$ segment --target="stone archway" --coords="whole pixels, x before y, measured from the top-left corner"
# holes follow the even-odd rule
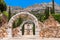
[[[23,36],[26,33],[24,32],[25,27],[29,27],[29,31],[30,31],[30,33],[32,33],[33,35],[35,35],[35,23],[32,21],[31,20],[23,21],[23,23],[20,25],[20,27],[23,30],[22,33]],[[25,24],[28,25],[30,24],[30,27],[29,26],[25,26]],[[28,30],[27,30],[28,28],[26,30],[28,31]],[[30,31],[30,30],[32,30]],[[32,32],[31,32],[32,31]],[[28,34],[27,35],[28,35]]]
[[[27,19],[23,21],[31,20],[32,22],[34,22],[35,25],[35,27],[39,27],[38,20],[34,15],[30,14],[29,12],[21,12],[13,16],[9,21],[8,23],[8,35],[9,35],[9,37],[12,37],[12,26],[15,20],[17,20],[17,18],[20,18],[21,16],[24,17],[25,19],[26,17],[30,19]],[[23,15],[23,16],[22,16]],[[25,16],[24,16],[25,15]]]

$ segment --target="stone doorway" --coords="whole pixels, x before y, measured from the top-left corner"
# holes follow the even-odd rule
[[[35,24],[33,22],[29,21],[25,23],[24,23],[22,27],[22,35],[35,35]]]

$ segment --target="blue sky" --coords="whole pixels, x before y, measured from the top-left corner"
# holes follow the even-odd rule
[[[9,6],[18,6],[24,8],[25,8],[32,5],[37,4],[43,3],[44,2],[48,3],[52,1],[50,0],[5,0],[6,4]],[[60,0],[55,0],[55,1],[59,6],[60,4]]]

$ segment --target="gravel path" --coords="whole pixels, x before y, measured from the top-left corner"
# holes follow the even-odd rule
[[[28,36],[24,35],[26,36],[18,37],[7,39],[8,38],[0,39],[1,40],[60,40],[60,38],[42,38],[38,36]]]

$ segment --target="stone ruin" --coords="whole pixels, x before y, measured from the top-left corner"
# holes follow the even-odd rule
[[[45,20],[44,25],[47,27],[55,27],[60,26],[59,22],[55,20],[53,16],[51,14],[47,20]]]
[[[60,26],[59,22],[56,21],[52,15],[50,15],[48,19],[44,22],[43,23],[39,21],[38,20],[36,17],[28,12],[23,12],[19,13],[13,16],[10,20],[10,21],[0,28],[0,34],[1,32],[0,37],[1,38],[3,38],[8,37],[6,38],[18,37],[23,36],[22,33],[22,31],[21,31],[23,24],[25,28],[24,31],[25,31],[24,35],[33,35],[33,31],[32,30],[33,24],[32,23],[36,24],[35,25],[35,35],[39,35],[40,37],[44,37],[51,38],[49,37],[53,38],[52,37],[56,38],[54,37],[58,38],[59,37],[60,39],[60,32],[59,28],[60,30]],[[14,21],[18,19],[16,18],[19,18],[20,17],[24,19],[25,17],[25,19],[19,27],[12,29],[13,25],[12,27]],[[28,24],[25,24],[26,23]],[[28,32],[28,30],[29,30],[29,31]]]
[[[57,22],[51,14],[49,17],[44,23],[45,26],[44,27],[40,32],[40,36],[42,37],[46,37],[51,38],[49,37],[53,38],[52,37],[56,38],[60,38],[60,25],[58,21]]]
[[[19,36],[19,35],[22,36],[22,33],[21,30],[23,25],[25,25],[25,28],[27,26],[27,28],[28,28],[28,25],[30,27],[34,25],[31,25],[30,23],[34,23],[35,26],[35,28],[38,28],[38,29],[35,29],[35,31],[40,31],[38,30],[39,29],[39,24],[38,24],[38,21],[36,17],[28,12],[22,12],[15,15],[10,20],[7,24],[5,28],[3,27],[0,30],[3,30],[1,31],[1,35],[3,35],[4,34],[4,36],[2,38],[6,36],[8,38],[16,37]],[[18,18],[22,18],[23,19],[23,23],[18,28],[11,29],[14,27],[12,26],[15,20],[17,20]],[[28,30],[31,31],[32,29],[26,29],[26,33],[24,34],[25,35],[29,33]],[[36,34],[36,32],[35,32],[35,35],[38,35],[40,33],[38,32],[38,34]],[[26,25],[25,23],[27,23]],[[3,33],[6,32],[6,33]],[[2,31],[4,31],[2,32]],[[3,28],[3,29],[2,29]],[[25,30],[25,29],[24,29]],[[31,33],[31,32],[30,32]],[[32,35],[32,34],[31,34]]]

